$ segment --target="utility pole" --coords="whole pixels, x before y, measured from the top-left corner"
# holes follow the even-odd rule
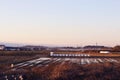
[[[96,41],[96,47],[98,45]]]

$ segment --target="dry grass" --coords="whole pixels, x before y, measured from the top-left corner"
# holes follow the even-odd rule
[[[62,63],[50,64],[49,66],[43,67],[39,67],[33,68],[30,70],[28,72],[24,77],[27,79],[25,80],[120,80],[119,75],[120,77],[120,64],[111,63],[97,64],[91,64],[87,65],[89,64],[83,65],[74,64],[66,62],[64,64]]]

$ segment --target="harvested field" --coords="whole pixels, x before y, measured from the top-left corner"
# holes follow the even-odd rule
[[[13,65],[15,66],[4,73],[6,74],[2,74],[1,78],[0,78],[1,80],[5,80],[5,79],[7,75],[7,79],[19,78],[19,76],[22,76],[23,80],[92,80],[90,79],[99,80],[120,80],[119,75],[120,77],[120,58],[52,58],[44,57],[46,58],[41,57],[36,59],[30,60],[20,63]],[[13,78],[11,77],[14,76]]]
[[[58,57],[60,56],[55,57],[45,56],[43,54],[43,56],[37,53],[34,54],[30,52],[27,55],[27,52],[22,52],[22,54],[17,55],[15,51],[15,53],[10,52],[10,55],[9,52],[8,52],[3,55],[1,52],[0,61],[1,65],[0,66],[0,80],[120,80],[119,75],[120,77],[120,59],[119,54],[103,54],[99,54],[100,56],[98,56],[97,53],[91,53],[93,54],[87,53],[91,55],[88,57]],[[106,56],[102,56],[103,55],[107,55],[107,58]],[[99,57],[95,57],[96,55]],[[72,54],[73,52],[69,53]],[[79,54],[81,54],[80,52]],[[112,56],[114,55],[114,57]],[[12,67],[11,65],[12,63]],[[76,55],[76,52],[75,53]]]

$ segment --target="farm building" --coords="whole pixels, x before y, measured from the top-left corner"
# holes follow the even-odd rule
[[[5,50],[8,51],[19,51],[21,49],[18,47],[5,47]]]
[[[5,45],[0,45],[0,50],[4,50],[5,49]]]

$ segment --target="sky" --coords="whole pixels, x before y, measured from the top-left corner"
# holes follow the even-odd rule
[[[50,45],[73,46],[74,46],[95,45],[96,43],[100,45],[103,45],[112,46],[120,44],[120,0],[0,0],[0,42],[18,43],[27,44],[43,45],[46,44]]]

